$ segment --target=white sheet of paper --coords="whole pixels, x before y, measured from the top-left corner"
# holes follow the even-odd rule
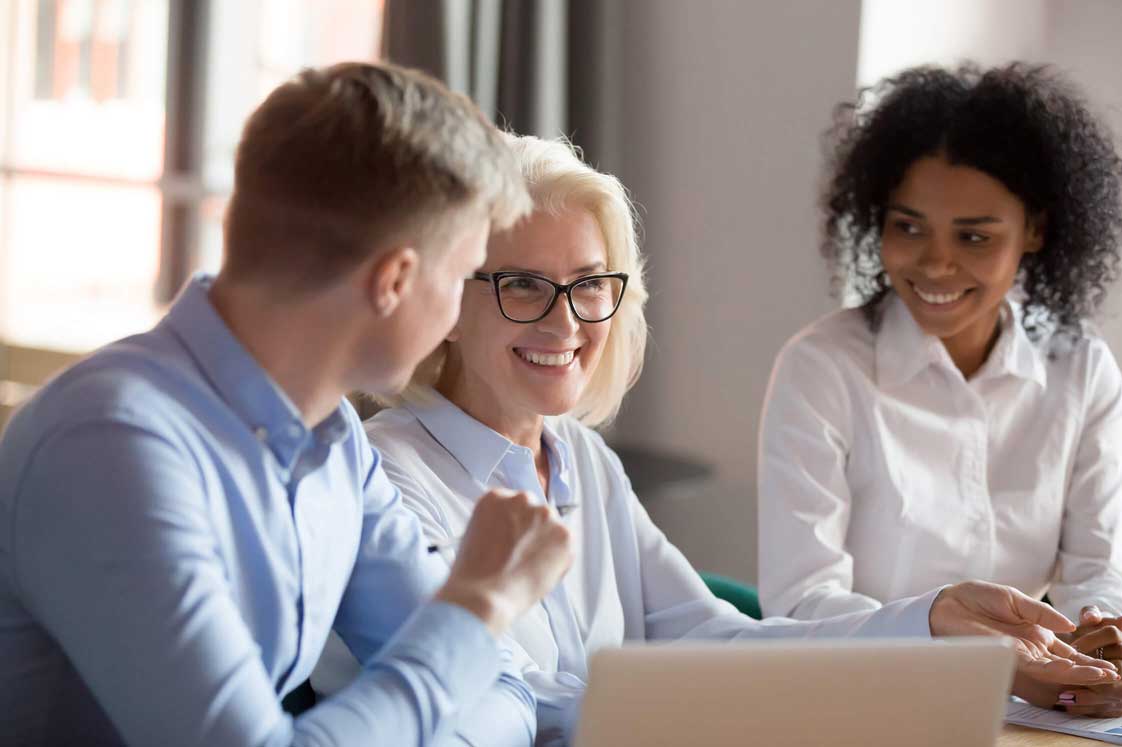
[[[1099,719],[1070,715],[1060,711],[1038,708],[1014,697],[1006,708],[1006,722],[1027,727],[1064,733],[1110,743],[1122,745],[1122,718],[1106,719]]]

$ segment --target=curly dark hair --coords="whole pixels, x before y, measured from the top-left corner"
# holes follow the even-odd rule
[[[1109,131],[1096,119],[1073,86],[1052,68],[1016,63],[984,71],[970,63],[952,70],[929,66],[912,68],[861,91],[856,102],[839,103],[825,138],[828,164],[822,199],[825,221],[821,252],[830,262],[836,290],[843,287],[858,293],[871,328],[877,328],[879,304],[891,288],[880,259],[880,241],[887,199],[916,159],[941,152],[952,163],[972,167],[997,179],[1024,204],[1028,216],[1044,214],[1045,230],[1043,250],[1023,256],[1017,282],[1024,295],[1023,327],[1035,337],[1043,324],[1078,336],[1079,322],[1095,312],[1117,272],[1122,231],[1122,162],[1115,151]]]

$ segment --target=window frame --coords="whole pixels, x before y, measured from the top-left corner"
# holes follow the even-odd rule
[[[164,163],[158,178],[150,179],[16,165],[8,147],[0,148],[0,179],[7,188],[16,178],[36,178],[62,182],[121,187],[155,189],[160,198],[161,208],[157,276],[152,290],[154,302],[161,306],[169,303],[191,274],[195,262],[201,205],[210,196],[203,180],[203,158],[209,30],[212,0],[168,0],[166,39]],[[11,98],[14,93],[13,71],[20,3],[10,3],[6,25],[10,30],[6,53],[0,56],[0,97],[6,99],[0,124],[0,137],[7,141],[15,116]],[[2,236],[0,250],[7,250],[7,236]],[[37,0],[30,7],[34,10],[39,7]]]

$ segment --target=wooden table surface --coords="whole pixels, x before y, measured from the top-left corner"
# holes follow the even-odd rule
[[[996,747],[1093,747],[1097,745],[1104,745],[1108,743],[1058,733],[1032,729],[1013,725],[1005,725],[997,741]]]

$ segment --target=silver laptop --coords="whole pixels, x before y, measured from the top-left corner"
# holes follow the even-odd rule
[[[652,644],[600,651],[593,656],[575,747],[744,747],[748,745],[775,747],[906,745],[910,747],[993,747],[1001,725],[1016,660],[1010,642],[995,638],[960,639],[948,641],[885,640],[775,641],[721,644]]]

